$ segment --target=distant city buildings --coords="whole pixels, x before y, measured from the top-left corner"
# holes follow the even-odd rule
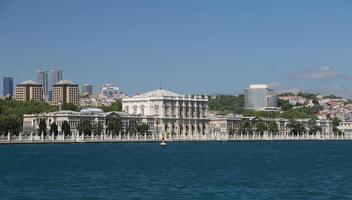
[[[89,84],[83,84],[81,87],[81,93],[84,97],[84,95],[89,95],[87,96],[93,95],[93,85]]]
[[[101,94],[102,94],[108,97],[112,97],[119,94],[120,92],[118,87],[113,84],[105,84],[101,89]]]
[[[44,69],[39,69],[36,71],[37,77],[37,82],[42,85],[43,89],[43,91],[44,95],[48,95],[49,88],[48,79],[48,71]]]
[[[53,85],[52,92],[52,99],[51,104],[57,106],[62,105],[67,103],[71,103],[77,106],[79,106],[79,89],[78,84],[73,83],[72,81],[66,80],[62,80],[57,83]]]
[[[63,80],[63,71],[61,69],[57,68],[53,69],[51,72],[51,77],[52,75],[51,79],[52,81],[51,80],[51,85],[53,85],[57,83],[62,80]]]
[[[182,95],[163,89],[158,89],[146,93],[127,98],[122,99],[122,106],[124,112],[134,115],[139,115],[149,117],[153,117],[156,121],[154,127],[158,127],[158,131],[173,133],[177,135],[183,135],[187,134],[194,135],[204,135],[207,131],[208,119],[207,115],[208,109],[208,96],[190,95]]]
[[[3,77],[3,96],[6,97],[12,97],[13,95],[13,88],[14,90],[13,83],[13,78],[11,77]]]
[[[278,110],[278,99],[276,95],[277,94],[274,94],[273,90],[268,87],[270,86],[263,84],[253,84],[255,85],[250,85],[250,87],[246,89],[245,90],[245,109],[249,109],[258,111],[273,110]]]
[[[42,101],[43,99],[43,89],[42,85],[31,80],[27,80],[29,81],[25,81],[19,84],[17,84],[16,89],[15,100],[20,101]]]

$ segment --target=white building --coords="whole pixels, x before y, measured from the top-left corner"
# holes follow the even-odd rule
[[[78,112],[66,110],[46,113],[32,114],[25,114],[23,117],[23,132],[27,135],[31,133],[36,134],[38,133],[39,125],[40,120],[44,120],[46,125],[47,130],[50,130],[50,125],[55,122],[58,126],[58,130],[61,134],[62,129],[61,128],[64,121],[68,122],[70,126],[71,131],[73,135],[78,134],[77,127],[81,120],[88,119],[92,124],[96,123],[101,122],[103,128],[102,132],[105,134],[108,132],[107,129],[110,122],[111,121],[116,119],[121,120],[122,126],[122,133],[126,133],[135,130],[138,124],[142,123],[142,119],[128,114],[123,112],[104,112],[98,108],[85,108]]]
[[[342,131],[345,135],[350,135],[348,136],[352,135],[352,122],[340,122],[339,126],[337,128]]]
[[[251,86],[245,90],[245,107],[246,109],[259,110],[278,110],[278,99],[276,94],[274,94],[273,90],[268,87],[270,86],[263,84],[257,84],[253,85],[249,85]]]
[[[182,136],[190,135],[203,136],[207,134],[208,124],[209,118],[207,117],[208,107],[208,96],[190,95],[182,95],[163,89],[158,89],[146,93],[123,99],[122,102],[122,107],[124,112],[135,115],[139,115],[147,117],[152,117],[156,119],[155,123],[158,128],[158,131],[169,133],[177,136],[184,135]]]
[[[119,94],[120,92],[118,87],[113,84],[105,84],[101,89],[101,94],[103,94],[108,97],[112,97]]]

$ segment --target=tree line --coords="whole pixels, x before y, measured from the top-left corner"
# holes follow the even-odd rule
[[[280,112],[275,112],[261,111],[245,110],[244,108],[245,104],[244,95],[217,95],[209,98],[209,109],[212,111],[217,111],[221,114],[226,114],[231,113],[242,114],[245,116],[254,116],[270,118],[283,118],[290,119],[307,118],[311,118],[316,119],[316,115],[324,108],[319,105],[309,107],[305,107],[295,108],[286,101],[279,100],[279,106],[283,110]]]
[[[5,135],[9,132],[15,135],[22,131],[23,117],[24,114],[36,114],[50,112],[58,111],[58,107],[50,105],[48,103],[41,101],[30,101],[24,102],[12,100],[4,100],[0,99],[0,135]],[[121,111],[122,106],[120,101],[116,101],[110,106],[103,106],[103,110],[106,112],[113,111]],[[66,110],[79,111],[80,108],[71,103],[66,103],[62,105],[62,110]]]

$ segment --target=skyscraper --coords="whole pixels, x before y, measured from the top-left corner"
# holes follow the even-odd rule
[[[256,84],[254,85],[250,85],[250,87],[246,89],[245,90],[245,107],[246,109],[259,110],[257,111],[264,110],[277,110],[278,108],[278,102],[276,94],[274,94],[273,90],[268,87],[270,86],[263,84]]]
[[[93,86],[90,84],[83,84],[81,87],[82,95],[92,95],[93,93]]]
[[[37,82],[42,85],[43,89],[44,96],[45,95],[49,94],[48,93],[48,71],[44,69],[39,69],[36,71],[37,75]]]
[[[52,78],[51,82],[51,86],[62,80],[63,80],[63,71],[61,70],[62,69],[56,68],[52,70],[51,73]]]
[[[3,80],[3,96],[11,96],[9,97],[13,96],[13,78],[11,77],[4,77]]]

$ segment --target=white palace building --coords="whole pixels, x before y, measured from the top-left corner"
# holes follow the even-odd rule
[[[208,97],[204,95],[182,95],[163,89],[158,89],[149,92],[123,99],[122,102],[122,107],[124,112],[134,115],[140,115],[149,118],[155,118],[157,130],[159,132],[170,134],[177,136],[204,137],[208,132],[208,125],[209,119],[207,114],[208,110]]]

